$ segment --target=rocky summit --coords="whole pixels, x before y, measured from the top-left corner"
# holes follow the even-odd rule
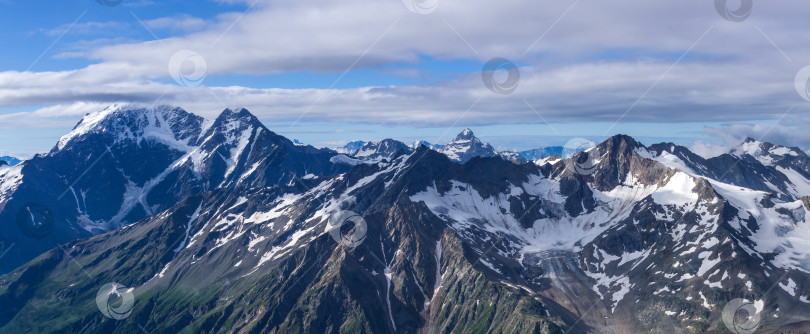
[[[764,333],[809,330],[810,307],[810,161],[802,150],[748,139],[731,152],[707,160],[671,142],[647,146],[628,136],[617,135],[572,156],[533,160],[508,158],[466,130],[445,147],[411,146],[392,140],[356,143],[342,152],[299,145],[270,131],[245,109],[226,109],[216,120],[207,120],[174,107],[115,106],[87,116],[48,153],[12,166],[0,166],[0,244],[8,253],[0,264],[0,332],[133,333],[649,333],[739,332],[733,319],[740,306],[757,315],[754,327]]]

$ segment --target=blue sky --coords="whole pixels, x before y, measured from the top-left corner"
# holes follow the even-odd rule
[[[0,1],[3,10],[0,25],[3,33],[0,37],[0,47],[6,51],[1,63],[5,70],[23,70],[29,67],[62,33],[66,34],[30,69],[37,71],[54,71],[84,67],[94,62],[90,60],[79,58],[59,58],[54,56],[69,51],[85,42],[109,40],[138,41],[150,40],[154,38],[149,31],[139,24],[132,13],[142,20],[147,21],[173,15],[187,15],[204,19],[213,19],[220,12],[244,10],[246,6],[239,4],[230,5],[218,2],[185,0],[173,1],[127,1],[118,6],[113,7],[103,6],[93,0],[75,0],[53,1],[46,4],[28,1]],[[178,31],[150,27],[156,35],[163,38],[170,37]],[[104,24],[94,27],[82,27],[90,22]],[[75,21],[77,25],[72,29],[66,28]]]
[[[505,150],[562,144],[574,136],[598,140],[616,133],[629,133],[645,142],[672,141],[699,149],[706,154],[717,153],[746,136],[809,148],[810,139],[796,129],[808,123],[806,103],[796,91],[795,73],[810,63],[808,44],[803,38],[808,24],[799,14],[810,6],[802,4],[758,5],[742,23],[725,20],[708,1],[644,4],[621,0],[610,5],[589,0],[528,3],[512,0],[495,3],[484,1],[424,0],[414,13],[410,0],[293,1],[289,0],[230,0],[172,1],[124,0],[118,6],[106,6],[94,0],[67,0],[46,4],[28,1],[0,0],[0,148],[0,152],[24,156],[46,151],[85,114],[113,103],[173,104],[211,119],[225,107],[246,106],[274,131],[317,146],[334,146],[353,140],[379,140],[390,136],[407,142],[419,138],[445,143],[465,127],[471,127],[480,137]],[[504,94],[488,89],[510,80],[508,72],[498,71],[490,83],[482,82],[482,66],[494,57],[512,62],[520,75],[515,91]],[[199,68],[200,86],[176,79],[194,75]],[[174,59],[182,51],[192,52],[196,58]]]

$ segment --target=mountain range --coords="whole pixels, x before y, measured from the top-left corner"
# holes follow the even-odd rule
[[[212,122],[174,107],[143,108],[115,106],[87,116],[49,152],[14,166],[0,166],[0,249],[5,250],[0,270],[0,332],[165,333],[630,333],[641,332],[688,333],[730,329],[723,312],[735,300],[744,300],[758,314],[757,328],[770,331],[810,329],[810,159],[803,151],[748,138],[730,153],[707,159],[668,142],[647,146],[626,135],[617,135],[569,158],[498,152],[466,130],[446,146],[408,145],[392,140],[357,143],[342,152],[299,145],[270,131],[245,109],[227,109]],[[109,283],[120,302],[109,306]]]
[[[423,140],[418,140],[409,146],[401,142],[389,138],[379,142],[354,141],[333,150],[339,153],[363,159],[374,153],[373,159],[385,155],[389,157],[401,149],[408,154],[422,146],[435,150],[446,155],[453,161],[463,163],[474,157],[485,157],[500,156],[508,160],[519,162],[528,161],[533,161],[557,155],[561,157],[564,153],[564,146],[554,146],[516,152],[510,151],[497,151],[489,144],[483,142],[475,136],[472,130],[468,128],[459,133],[450,143],[445,145],[433,144]],[[383,149],[387,153],[380,153],[379,145],[388,145]]]
[[[23,163],[0,171],[0,220],[7,222],[0,227],[0,244],[15,245],[0,264],[0,272],[5,273],[49,249],[73,240],[111,231],[167,209],[184,198],[219,188],[258,187],[287,184],[307,175],[334,175],[348,170],[348,166],[335,164],[329,160],[337,154],[329,150],[296,145],[289,140],[270,131],[246,109],[234,110],[226,109],[212,122],[175,107],[135,108],[112,106],[104,110],[85,116],[70,133],[62,137],[48,154],[38,155]],[[17,222],[21,212],[32,209],[45,213],[49,218],[42,222]],[[31,228],[18,228],[20,224],[35,226]],[[28,242],[33,237],[38,241]]]

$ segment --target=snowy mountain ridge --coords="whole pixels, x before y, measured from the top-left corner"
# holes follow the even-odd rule
[[[268,130],[258,119],[245,109],[225,109],[215,120],[207,120],[177,107],[163,106],[150,107],[115,105],[100,111],[86,115],[69,134],[63,136],[48,154],[36,156],[10,169],[0,168],[0,218],[14,223],[18,211],[33,205],[49,212],[54,218],[53,230],[43,231],[43,241],[36,243],[29,241],[13,223],[0,226],[0,242],[18,243],[10,255],[22,262],[58,244],[110,231],[138,221],[145,217],[167,209],[185,197],[223,187],[237,188],[286,184],[306,175],[334,175],[351,167],[330,162],[335,152],[297,144]],[[0,273],[12,269],[21,263],[0,263]]]
[[[27,161],[19,168],[19,182],[6,204],[12,207],[26,203],[45,190],[69,187],[63,179],[79,176],[80,168],[68,173],[53,166],[86,166],[99,158],[98,177],[73,184],[62,200],[44,201],[64,221],[81,212],[105,221],[120,212],[98,212],[99,208],[134,203],[122,220],[137,222],[85,240],[71,240],[68,249],[42,250],[34,260],[0,278],[0,300],[9,306],[0,311],[0,330],[56,326],[62,331],[102,328],[108,332],[147,331],[176,332],[185,330],[275,332],[351,330],[379,333],[470,332],[494,327],[506,332],[569,332],[573,333],[688,332],[723,329],[722,308],[734,298],[747,297],[762,315],[761,329],[801,323],[810,312],[810,176],[810,160],[764,142],[741,152],[705,159],[671,142],[646,146],[626,135],[615,135],[590,149],[567,158],[556,156],[528,162],[510,161],[489,150],[469,131],[461,132],[447,155],[422,145],[408,151],[395,141],[364,143],[352,156],[298,145],[265,129],[247,110],[226,110],[210,126],[179,135],[171,130],[173,138],[190,138],[191,151],[176,151],[156,137],[139,141],[127,135],[83,132],[54,153]],[[82,269],[128,285],[137,297],[132,316],[143,322],[110,322],[93,310],[73,309],[75,320],[31,322],[37,314],[66,314],[65,306],[89,303],[98,282],[75,268],[75,262],[85,265]],[[152,169],[138,170],[114,159],[127,159],[160,156]],[[333,220],[348,211],[363,221],[352,229],[335,228]],[[344,232],[364,234],[347,246]],[[55,289],[63,302],[47,302]],[[77,226],[62,225],[61,235]],[[59,173],[53,178],[37,170]],[[324,317],[311,317],[313,309]],[[109,180],[121,181],[111,188]]]
[[[109,133],[116,134],[116,142],[127,140],[134,140],[140,143],[143,139],[151,139],[158,140],[172,147],[187,151],[203,130],[213,123],[176,107],[167,106],[145,107],[134,105],[113,105],[100,111],[87,114],[74,128],[70,133],[60,138],[54,150],[60,150],[77,138],[93,133]]]
[[[431,144],[423,140],[418,140],[409,146],[399,141],[388,139],[376,142],[352,142],[343,147],[335,149],[336,151],[358,160],[355,164],[365,161],[373,164],[383,158],[390,159],[394,156],[396,152],[401,150],[405,153],[410,153],[423,146],[429,148],[446,155],[452,160],[460,163],[464,163],[475,157],[485,157],[500,156],[508,161],[521,162],[526,161],[520,153],[505,151],[501,152],[494,149],[490,144],[482,142],[468,127],[460,133],[449,143],[445,145],[439,145]]]
[[[437,151],[448,156],[451,160],[463,163],[474,157],[490,157],[498,155],[494,148],[490,144],[481,142],[468,127],[460,133],[449,143]]]

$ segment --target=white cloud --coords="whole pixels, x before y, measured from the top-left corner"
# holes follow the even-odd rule
[[[706,159],[718,156],[730,152],[732,147],[740,142],[732,143],[719,143],[709,142],[701,140],[696,140],[689,149],[694,153]]]
[[[806,112],[802,114],[790,114],[778,121],[775,121],[769,124],[765,123],[749,124],[730,124],[724,127],[707,129],[708,134],[722,140],[727,148],[734,147],[745,138],[748,137],[761,141],[776,143],[788,146],[798,147],[806,151],[810,150],[810,134],[802,130],[810,126]]]
[[[207,22],[201,18],[193,17],[187,14],[182,14],[170,17],[164,17],[146,21],[143,23],[151,29],[168,29],[177,32],[182,32],[202,30],[206,26]]]
[[[550,122],[616,121],[641,96],[645,96],[622,121],[647,122],[749,121],[776,119],[791,105],[796,105],[795,114],[807,113],[808,105],[793,90],[793,77],[810,54],[810,46],[801,38],[810,26],[804,15],[810,4],[799,2],[788,4],[756,3],[750,19],[740,23],[725,22],[708,1],[644,2],[625,0],[606,2],[584,0],[571,7],[573,1],[537,2],[517,1],[441,1],[437,10],[429,15],[412,14],[398,1],[351,0],[341,1],[259,1],[248,13],[225,13],[208,23],[190,16],[175,16],[148,21],[147,26],[179,32],[194,31],[159,41],[136,42],[116,41],[102,47],[90,42],[60,56],[88,58],[98,62],[85,68],[59,72],[0,72],[0,106],[31,106],[36,112],[0,116],[0,127],[39,127],[76,121],[80,113],[111,102],[172,103],[209,117],[228,105],[244,105],[266,120],[315,119],[319,120],[426,125],[450,125],[463,116],[463,124],[539,122],[539,116],[526,105],[526,101]],[[444,60],[465,59],[483,62],[496,56],[523,63],[520,86],[512,95],[500,96],[485,89],[477,72],[453,81],[420,86],[370,87],[347,89],[261,89],[246,87],[182,88],[169,84],[168,63],[174,53],[187,48],[205,57],[209,78],[218,75],[263,75],[301,71],[340,73],[349,68],[374,68],[382,65],[411,63],[415,69],[423,56]],[[756,126],[730,126],[721,131],[757,133]],[[690,54],[675,67],[670,67],[691,46]],[[400,71],[402,75],[417,75],[411,71]],[[245,2],[238,0],[221,0],[226,3]]]
[[[362,55],[358,68],[394,62],[415,62],[421,54],[440,58],[488,60],[494,56],[548,65],[587,61],[608,51],[619,52],[631,50],[642,53],[671,55],[672,60],[709,31],[693,50],[694,54],[725,58],[729,61],[785,62],[781,55],[759,31],[763,32],[788,55],[795,57],[808,51],[808,46],[795,37],[809,26],[797,11],[810,9],[810,5],[798,3],[789,6],[759,5],[750,19],[739,24],[723,21],[710,3],[695,1],[641,4],[628,0],[609,2],[582,1],[555,24],[572,2],[478,1],[442,1],[436,11],[428,15],[414,15],[398,1],[351,0],[337,2],[320,0],[303,3],[288,1],[259,2],[248,14],[225,13],[205,31],[154,43],[123,44],[100,48],[87,56],[106,61],[122,61],[147,65],[155,70],[151,75],[163,75],[162,70],[171,54],[181,49],[193,49],[208,59],[210,74],[231,73],[265,74],[300,70],[342,72]]]
[[[29,73],[7,72],[0,74],[0,87],[14,87],[0,90],[0,101],[9,106],[48,104],[70,104],[77,101],[100,103],[123,102],[151,103],[160,98],[160,102],[176,104],[203,114],[216,112],[226,105],[244,105],[266,120],[308,119],[425,125],[450,125],[463,116],[464,124],[480,124],[538,122],[542,120],[526,103],[530,104],[546,120],[552,122],[612,122],[620,117],[670,64],[662,61],[639,64],[621,62],[587,63],[552,69],[522,68],[522,79],[517,90],[509,96],[496,95],[484,86],[479,74],[468,75],[456,81],[414,86],[340,89],[259,89],[235,86],[231,87],[189,88],[143,80],[137,76],[138,70],[125,63],[104,63],[77,71]],[[736,121],[776,118],[788,108],[787,103],[797,102],[796,112],[806,112],[808,108],[792,90],[792,82],[772,82],[766,71],[745,72],[739,65],[685,63],[675,70],[627,114],[624,121],[661,122],[728,121],[731,114]],[[756,82],[758,90],[747,89],[751,82]],[[723,73],[738,73],[734,77]]]
[[[41,129],[67,127],[72,127],[86,114],[91,112],[101,110],[109,104],[103,103],[98,103],[76,102],[76,103],[56,105],[40,108],[31,112],[21,112],[4,114],[0,115],[0,130],[27,129]]]

